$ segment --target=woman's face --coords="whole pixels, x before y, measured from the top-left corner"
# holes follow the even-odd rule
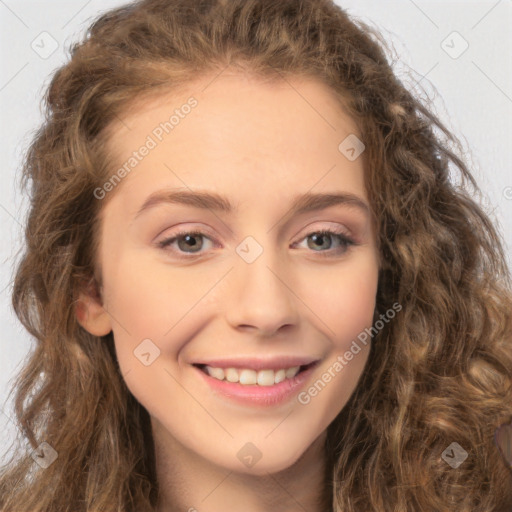
[[[188,92],[166,96],[132,107],[110,130],[108,145],[117,165],[94,195],[105,202],[102,214],[98,263],[101,270],[103,308],[84,298],[80,324],[98,336],[113,331],[118,361],[128,388],[151,416],[157,452],[171,446],[233,471],[260,474],[286,469],[300,458],[345,406],[363,372],[370,347],[359,342],[360,351],[353,350],[353,341],[372,324],[378,280],[378,253],[363,180],[361,148],[353,143],[356,126],[341,110],[329,89],[319,82],[295,80],[269,85],[238,75],[223,75],[192,84]],[[335,196],[354,195],[360,202],[344,202]],[[352,349],[352,358],[343,356]]]

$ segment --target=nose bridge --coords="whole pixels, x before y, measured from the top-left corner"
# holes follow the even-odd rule
[[[227,312],[228,318],[233,327],[242,326],[252,326],[266,332],[271,333],[279,329],[282,325],[297,323],[297,298],[292,291],[293,283],[290,283],[291,275],[287,270],[287,262],[283,258],[278,245],[271,242],[272,237],[267,234],[262,243],[251,236],[246,237],[236,248],[237,260],[234,271],[231,276],[229,308]]]

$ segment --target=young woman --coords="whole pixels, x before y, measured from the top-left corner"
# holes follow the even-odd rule
[[[468,189],[479,190],[468,168],[451,147],[456,141],[435,116],[399,82],[369,27],[353,21],[329,0],[146,0],[110,11],[99,18],[51,82],[47,96],[48,116],[28,152],[23,174],[31,199],[24,256],[16,272],[13,299],[16,314],[38,343],[13,390],[20,431],[33,449],[19,450],[0,474],[1,511],[246,512],[305,510],[312,512],[424,511],[503,512],[512,510],[512,474],[493,438],[497,428],[512,421],[512,298],[509,273],[498,233]]]

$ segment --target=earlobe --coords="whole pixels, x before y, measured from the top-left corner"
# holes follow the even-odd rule
[[[101,297],[95,284],[91,282],[86,286],[85,291],[80,291],[78,299],[75,304],[75,314],[80,325],[91,334],[98,336],[104,336],[110,333],[112,329],[110,316],[102,304]]]

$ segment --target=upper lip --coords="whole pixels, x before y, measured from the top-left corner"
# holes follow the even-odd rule
[[[206,365],[218,368],[230,368],[251,369],[256,371],[268,369],[276,370],[290,368],[296,366],[306,366],[319,360],[318,358],[305,356],[278,356],[280,357],[266,358],[244,357],[212,359],[207,358],[195,361],[191,364],[198,365]]]

